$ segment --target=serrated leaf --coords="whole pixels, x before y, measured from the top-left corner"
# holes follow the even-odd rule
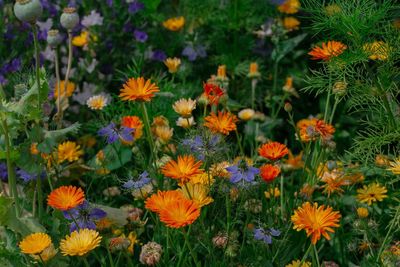
[[[78,132],[80,127],[80,124],[78,123],[74,123],[66,128],[58,130],[46,131],[44,131],[44,137],[50,139],[56,139],[64,136],[68,134],[73,134]]]

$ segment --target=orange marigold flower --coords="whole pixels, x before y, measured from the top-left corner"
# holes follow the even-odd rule
[[[298,0],[286,0],[284,3],[278,6],[278,10],[283,13],[290,14],[292,14],[297,13],[300,7],[300,1]]]
[[[269,142],[267,143],[262,145],[258,150],[259,154],[263,157],[273,161],[277,160],[283,157],[289,153],[287,146],[278,142]]]
[[[208,116],[204,118],[205,120],[204,126],[208,128],[214,133],[220,133],[226,135],[227,135],[232,131],[236,130],[236,123],[238,120],[237,116],[229,112],[223,111],[224,112],[218,111],[218,115],[217,115],[213,112]]]
[[[325,183],[326,184],[321,187],[324,188],[323,193],[327,194],[329,198],[329,195],[335,192],[336,192],[340,194],[344,191],[341,187],[346,184],[346,181],[344,179],[340,178],[335,178],[329,177],[324,181]]]
[[[330,240],[329,232],[334,233],[333,227],[339,227],[338,223],[341,217],[340,213],[337,211],[333,211],[331,207],[326,207],[322,205],[318,207],[318,203],[311,204],[310,202],[307,202],[297,209],[291,219],[294,224],[293,229],[298,230],[296,231],[305,230],[308,238],[311,236],[311,242],[315,245],[322,235],[328,240]]]
[[[70,81],[69,80],[65,89],[65,81],[63,80],[61,81],[60,82],[60,93],[61,97],[65,97],[65,95],[68,97],[72,96],[73,92],[74,92],[76,87],[74,83]],[[57,82],[54,88],[54,98],[58,98],[58,84]]]
[[[145,207],[150,210],[154,212],[159,213],[169,205],[167,204],[185,199],[185,197],[182,192],[175,190],[171,190],[169,191],[159,191],[155,194],[151,195],[145,202]]]
[[[192,177],[203,172],[200,168],[202,161],[196,161],[195,157],[191,155],[185,155],[183,156],[178,156],[177,161],[171,159],[170,161],[165,164],[162,168],[162,172],[164,175],[173,179],[179,180],[180,183],[185,183],[189,181]]]
[[[53,208],[65,211],[74,208],[79,205],[82,204],[85,199],[85,195],[82,189],[78,187],[72,186],[61,186],[50,193],[47,199],[47,204]]]
[[[142,76],[138,78],[131,78],[124,84],[122,90],[121,88],[120,93],[119,95],[122,100],[127,101],[149,101],[154,97],[154,93],[159,92],[159,88],[156,84],[152,83],[150,79],[145,80]]]
[[[167,29],[171,31],[178,31],[183,28],[183,27],[185,23],[185,18],[182,16],[178,17],[171,18],[163,22],[163,26]]]
[[[335,131],[335,128],[330,124],[326,123],[322,120],[316,119],[317,118],[312,118],[310,119],[305,119],[301,120],[297,123],[297,127],[299,128],[300,135],[300,139],[304,142],[312,141],[318,139],[316,138],[320,137],[325,140],[328,140],[332,138]]]
[[[184,200],[174,201],[168,204],[160,213],[160,221],[164,222],[168,227],[175,228],[180,228],[193,223],[200,215],[200,209],[195,202],[191,200],[183,199]]]
[[[30,153],[33,155],[38,155],[40,152],[37,148],[38,143],[34,142],[36,143],[32,143],[30,147]]]
[[[210,105],[218,105],[219,100],[224,94],[223,90],[217,85],[216,84],[208,83],[204,83],[203,85],[204,93],[208,100]]]
[[[58,159],[58,163],[60,163],[66,160],[70,162],[77,161],[82,154],[83,156],[83,150],[81,150],[79,144],[78,146],[75,142],[67,141],[60,144],[58,146],[57,155]]]
[[[301,169],[304,165],[304,163],[302,159],[303,153],[304,152],[301,152],[297,155],[295,156],[289,149],[288,155],[288,159],[285,160],[284,169],[291,170]]]
[[[272,182],[280,173],[280,168],[277,166],[275,166],[270,164],[266,164],[260,167],[260,176],[262,177],[264,181],[268,182]]]
[[[343,53],[347,48],[347,46],[340,42],[336,41],[329,41],[326,43],[322,43],[322,47],[315,46],[308,54],[311,55],[313,60],[322,60],[326,61],[332,59],[330,58],[336,57]]]
[[[143,134],[143,127],[144,127],[143,123],[138,116],[123,116],[122,119],[121,124],[122,126],[130,128],[135,129],[134,133],[133,133],[135,140],[139,139]]]

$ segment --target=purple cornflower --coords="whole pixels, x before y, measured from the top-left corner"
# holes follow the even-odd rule
[[[147,41],[148,37],[147,33],[146,32],[135,29],[134,32],[134,36],[136,40],[137,41],[143,43]]]
[[[254,182],[255,176],[261,172],[257,168],[250,166],[246,163],[246,162],[242,161],[235,165],[231,166],[226,168],[226,169],[231,175],[230,182],[233,183],[237,184],[240,182],[250,182],[250,183]]]
[[[7,167],[6,163],[2,162],[1,164],[0,162],[0,178],[3,182],[7,182],[8,180],[8,174]]]
[[[189,45],[185,47],[182,52],[182,55],[188,57],[188,60],[191,61],[195,61],[198,57],[203,58],[207,56],[204,46],[200,46],[194,47],[193,45]]]
[[[131,14],[134,14],[138,12],[144,8],[144,4],[138,1],[133,1],[133,2],[129,4],[128,8],[128,12]]]
[[[15,72],[20,70],[22,65],[21,63],[21,59],[19,58],[14,58],[9,62],[3,65],[1,69],[0,68],[0,72],[5,73],[10,73]]]
[[[151,55],[152,60],[163,62],[167,57],[164,51],[160,50],[154,50],[152,53],[152,57]]]
[[[143,173],[139,175],[139,179],[135,181],[131,179],[130,179],[123,184],[123,187],[126,189],[140,189],[151,182],[151,178],[148,177],[149,175],[147,171],[144,171]]]
[[[19,177],[20,178],[26,183],[32,181],[32,180],[36,180],[38,178],[38,174],[35,174],[29,173],[22,169],[20,169],[16,171],[16,172]],[[45,174],[43,171],[40,175],[40,178],[43,179],[45,178]]]
[[[66,211],[62,211],[65,218],[72,221],[70,228],[70,233],[79,229],[96,229],[96,225],[95,225],[94,221],[104,218],[107,214],[106,212],[101,209],[91,207],[87,201],[84,201],[82,204],[73,209]]]
[[[116,142],[119,138],[123,139],[124,141],[131,142],[134,140],[133,135],[135,129],[130,128],[122,126],[119,128],[115,127],[117,126],[113,122],[106,126],[106,127],[102,128],[98,131],[98,135],[102,136],[107,138],[107,143],[111,144],[112,143]]]
[[[253,230],[254,236],[254,237],[257,241],[258,240],[265,242],[267,244],[271,244],[272,242],[272,237],[276,237],[280,235],[282,233],[278,230],[274,230],[276,229],[271,228],[268,230],[266,230],[262,228],[257,228]]]
[[[204,160],[206,156],[214,154],[218,150],[219,146],[217,146],[220,140],[221,140],[219,136],[215,135],[213,135],[208,138],[204,138],[209,140],[203,140],[202,136],[197,135],[192,139],[184,139],[182,144],[185,146],[189,147],[190,151],[200,160]]]

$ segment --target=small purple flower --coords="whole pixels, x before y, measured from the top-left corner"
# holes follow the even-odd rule
[[[106,0],[107,5],[110,7],[112,7],[113,3],[113,0]]]
[[[4,75],[0,73],[0,85],[6,85],[8,81],[4,76]]]
[[[271,244],[272,242],[272,237],[276,237],[280,235],[282,233],[278,230],[274,230],[276,229],[271,228],[268,230],[266,230],[262,228],[257,228],[253,230],[254,236],[254,237],[257,241],[258,240],[265,242],[267,244]]]
[[[208,138],[206,137],[203,139],[201,136],[197,135],[192,139],[184,139],[182,143],[185,146],[189,147],[190,151],[200,160],[204,160],[206,156],[209,156],[215,153],[221,148],[218,144],[221,140],[219,136],[217,135],[213,135]]]
[[[154,50],[152,53],[152,57],[151,55],[152,60],[158,61],[162,62],[166,60],[167,57],[164,51],[160,50]]]
[[[207,56],[206,50],[205,50],[204,46],[200,46],[194,47],[193,45],[189,45],[185,47],[182,52],[182,55],[188,57],[188,60],[191,61],[195,61],[198,57],[203,58]]]
[[[125,141],[130,142],[134,140],[133,135],[135,129],[130,128],[122,126],[119,128],[116,127],[115,123],[111,122],[113,123],[111,123],[105,127],[100,129],[98,132],[99,135],[107,138],[107,143],[111,144],[115,142],[120,138],[124,140]]]
[[[65,218],[72,221],[70,228],[70,233],[79,229],[96,229],[95,221],[103,218],[108,214],[101,209],[91,207],[87,201],[84,201],[82,204],[73,209],[66,211],[62,211]]]
[[[140,189],[151,182],[151,178],[148,177],[149,175],[147,171],[144,171],[143,173],[139,175],[139,179],[136,181],[132,181],[134,180],[130,179],[123,184],[123,187],[126,189]]]
[[[127,33],[133,32],[134,31],[134,27],[131,22],[127,21],[129,22],[126,22],[123,26],[123,31]]]
[[[237,164],[226,168],[226,169],[231,175],[230,182],[233,183],[237,184],[240,182],[247,182],[251,183],[254,182],[255,176],[261,172],[257,168],[247,165],[247,163],[243,161]],[[242,165],[242,167],[238,166]]]
[[[134,36],[136,40],[137,41],[143,43],[147,41],[148,37],[147,33],[146,32],[135,29],[134,32]]]
[[[3,182],[7,182],[8,180],[8,174],[7,167],[6,163],[2,162],[1,164],[0,162],[0,178]]]
[[[131,14],[134,14],[138,12],[144,8],[144,4],[138,1],[133,1],[133,2],[129,4],[128,8],[128,12]]]
[[[99,13],[94,10],[92,10],[90,14],[86,16],[84,16],[81,22],[82,25],[87,28],[92,26],[99,25],[103,25],[103,18],[100,13]]]
[[[16,172],[19,177],[20,178],[26,183],[30,182],[31,181],[36,180],[38,178],[38,174],[35,174],[29,173],[22,169],[20,169],[16,171]],[[45,172],[43,172],[40,174],[40,178],[43,180],[45,177]]]

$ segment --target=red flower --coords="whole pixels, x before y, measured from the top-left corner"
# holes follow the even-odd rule
[[[224,93],[222,89],[217,85],[209,83],[204,83],[203,85],[204,93],[211,105],[218,105],[218,103],[220,98]]]

